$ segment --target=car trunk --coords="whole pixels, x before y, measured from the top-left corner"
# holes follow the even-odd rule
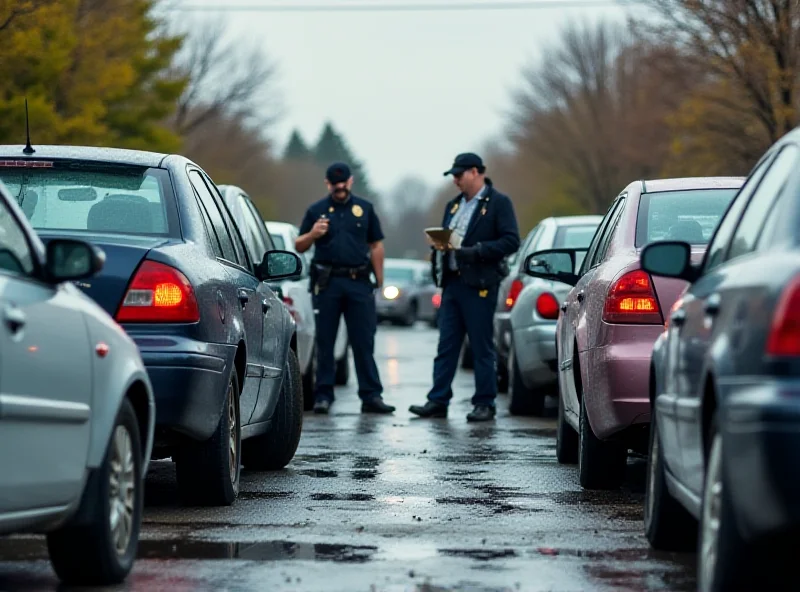
[[[70,234],[69,238],[74,238],[87,241],[100,248],[105,252],[106,258],[103,269],[96,275],[74,283],[113,317],[116,313],[134,273],[141,262],[150,250],[164,245],[170,240],[162,237],[123,235],[90,235],[82,234]],[[66,238],[66,234],[49,234],[43,233],[39,235],[45,244],[53,238]]]

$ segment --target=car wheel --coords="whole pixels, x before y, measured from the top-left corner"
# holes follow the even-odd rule
[[[48,534],[47,540],[50,559],[57,576],[67,585],[111,585],[121,583],[130,571],[136,557],[141,521],[144,492],[141,439],[137,417],[131,404],[126,398],[120,407],[102,465],[90,475],[83,494],[82,505],[77,515],[88,517],[79,524],[69,524]]]
[[[563,399],[559,388],[558,399],[558,409],[556,439],[556,453],[557,459],[560,464],[576,464],[578,461],[579,449],[579,438],[578,434],[566,420],[566,416]]]
[[[179,495],[184,505],[214,506],[230,506],[238,496],[240,476],[240,463],[242,444],[239,399],[239,386],[237,373],[234,369],[231,374],[225,396],[224,409],[215,433],[206,441],[184,446],[179,449],[176,456],[176,472]]]
[[[345,353],[341,359],[336,361],[335,366],[335,386],[344,386],[348,384],[349,380],[349,344],[345,349]]]
[[[650,439],[647,472],[644,515],[645,533],[653,548],[666,551],[692,551],[696,547],[697,537],[697,522],[688,512],[670,493],[667,487],[665,473],[666,469],[661,448],[655,414],[653,414],[650,429]]]
[[[306,373],[302,378],[302,383],[303,411],[309,411],[313,408],[315,401],[315,390],[317,366],[317,351],[316,346],[314,346],[311,353],[311,359]]]
[[[412,301],[409,305],[408,309],[406,313],[401,322],[403,326],[410,327],[416,323],[418,314],[418,309],[416,301]]]
[[[719,592],[731,590],[749,590],[758,589],[758,584],[751,567],[753,558],[736,525],[729,492],[725,484],[723,465],[723,439],[716,427],[716,417],[712,422],[710,437],[711,444],[708,458],[703,497],[698,546],[698,591],[703,592]]]
[[[302,391],[300,383],[299,363],[295,352],[290,348],[284,371],[283,381],[269,431],[264,434],[245,440],[243,448],[243,463],[248,469],[263,470],[276,470],[284,468],[293,458],[299,444],[302,431],[303,415]]]
[[[507,363],[502,363],[498,356],[496,372],[497,376],[497,387],[498,393],[508,393],[509,389],[509,375]]]
[[[509,352],[509,367],[508,371],[509,377],[510,407],[510,413],[513,415],[530,415],[539,416],[543,415],[545,396],[543,392],[529,389],[524,384],[515,353],[513,342]]]
[[[621,441],[603,441],[596,437],[591,428],[586,409],[585,396],[581,396],[581,412],[579,426],[579,477],[581,486],[587,489],[598,490],[616,489],[623,483],[627,462],[627,448]]]

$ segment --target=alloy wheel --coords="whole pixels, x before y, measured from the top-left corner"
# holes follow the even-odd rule
[[[710,454],[704,496],[702,523],[702,545],[701,549],[702,557],[702,566],[700,576],[700,590],[704,591],[711,590],[714,580],[718,555],[720,522],[723,487],[722,478],[722,437],[717,434],[714,438]]]
[[[136,488],[136,479],[131,435],[125,425],[118,425],[115,429],[112,445],[112,454],[110,464],[109,485],[110,509],[109,522],[115,549],[118,555],[123,556],[127,551],[133,531],[133,522]]]

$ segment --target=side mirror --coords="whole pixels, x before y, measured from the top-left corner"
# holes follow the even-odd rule
[[[103,267],[105,262],[105,254],[101,249],[83,241],[68,239],[52,239],[47,243],[46,254],[45,272],[47,276],[47,280],[53,283],[78,280],[92,276],[99,272]]]
[[[266,253],[262,262],[259,268],[259,279],[262,281],[272,281],[282,279],[298,279],[302,273],[302,262],[299,256],[289,251],[277,250],[273,250]]]
[[[689,243],[677,241],[658,241],[645,246],[640,255],[641,268],[652,275],[683,279],[690,282],[694,281],[699,273],[691,264],[691,247]]]
[[[535,252],[526,257],[524,267],[526,274],[530,276],[563,283],[573,286],[577,284],[580,278],[575,272],[576,268],[576,261],[579,253],[585,254],[586,249],[552,249]]]

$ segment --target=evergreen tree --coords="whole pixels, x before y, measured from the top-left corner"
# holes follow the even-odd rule
[[[350,166],[354,179],[353,191],[367,198],[375,198],[376,196],[370,186],[362,163],[356,159],[342,136],[334,128],[329,121],[324,127],[313,152],[315,161],[321,166],[327,168],[332,162],[344,162]]]
[[[297,129],[294,129],[285,150],[283,158],[288,161],[303,161],[308,160],[312,157],[312,153],[305,142]]]

